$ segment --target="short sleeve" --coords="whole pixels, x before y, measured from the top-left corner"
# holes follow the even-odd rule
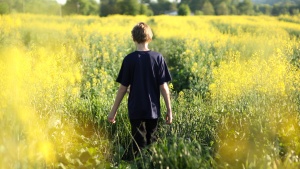
[[[124,86],[128,87],[130,83],[130,71],[128,62],[126,62],[125,58],[122,63],[122,65],[117,78],[117,79],[115,80]]]
[[[161,85],[165,83],[166,82],[168,82],[172,80],[171,77],[171,76],[166,63],[164,59],[162,57],[161,65],[160,63],[159,70],[159,85]]]

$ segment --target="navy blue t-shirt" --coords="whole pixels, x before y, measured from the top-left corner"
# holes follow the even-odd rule
[[[135,51],[126,56],[123,61],[119,74],[116,80],[118,82],[124,86],[128,87],[130,84],[130,91],[128,101],[128,111],[130,119],[156,119],[160,117],[160,87],[163,83],[171,81],[171,76],[168,69],[165,61],[163,57],[160,53],[152,51]]]

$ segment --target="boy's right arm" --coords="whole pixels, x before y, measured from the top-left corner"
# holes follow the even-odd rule
[[[165,84],[160,85],[160,90],[165,102],[167,110],[166,119],[167,124],[171,124],[172,122],[173,117],[172,114],[172,110],[171,106],[170,95],[169,88],[167,83],[163,83]]]
[[[123,84],[121,84],[118,90],[116,98],[113,106],[111,111],[108,116],[108,121],[112,123],[115,123],[115,119],[117,112],[117,110],[123,98],[127,91],[127,87],[122,85]]]

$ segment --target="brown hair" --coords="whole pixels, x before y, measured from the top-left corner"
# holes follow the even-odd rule
[[[140,22],[135,26],[134,27],[131,32],[133,40],[138,43],[142,43],[149,42],[152,40],[153,34],[150,27],[146,24],[142,22]]]

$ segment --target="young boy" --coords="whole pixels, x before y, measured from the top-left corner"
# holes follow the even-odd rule
[[[114,104],[111,111],[108,116],[108,120],[114,124],[118,108],[123,98],[127,91],[127,89],[130,85],[130,89],[128,101],[128,111],[131,127],[131,133],[134,139],[133,144],[133,149],[136,154],[141,149],[157,140],[155,135],[158,125],[158,119],[161,115],[160,108],[160,91],[162,95],[167,108],[166,121],[168,124],[172,124],[172,113],[169,90],[167,82],[171,81],[171,77],[164,59],[160,53],[152,51],[147,47],[152,38],[153,34],[150,28],[147,24],[140,22],[135,26],[131,32],[133,40],[135,43],[137,50],[127,55],[124,59],[118,76],[116,80],[120,84]]]

